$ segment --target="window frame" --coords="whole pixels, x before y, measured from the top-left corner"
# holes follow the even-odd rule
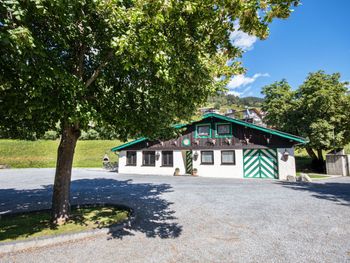
[[[205,123],[201,124],[197,124],[195,127],[195,138],[211,138],[212,136],[212,132],[211,123]],[[203,127],[204,126],[208,126],[209,128],[209,134],[207,135],[201,135],[198,133],[198,129],[199,127]]]
[[[221,165],[236,165],[236,157],[235,150],[222,150],[221,153]],[[233,160],[232,164],[231,162],[223,162],[223,153],[225,152],[232,152],[233,154]]]
[[[142,166],[155,167],[156,165],[156,152],[154,151],[143,151],[142,154]],[[147,154],[148,153],[153,153],[154,157],[154,164],[145,164],[145,154]],[[149,161],[151,160],[149,157]]]
[[[224,138],[233,137],[232,126],[232,124],[230,123],[225,123],[221,122],[219,123],[215,123],[215,137],[218,138]],[[221,125],[228,125],[229,127],[229,133],[225,134],[219,134],[218,131],[218,126],[220,126]]]
[[[172,151],[162,151],[161,154],[161,158],[162,158],[161,162],[161,166],[164,167],[173,167],[174,165],[174,152]],[[165,159],[164,158],[165,156],[169,156],[169,153],[171,153],[171,164],[167,163],[166,165],[164,162]],[[167,159],[167,161],[169,161],[168,157],[166,157]]]
[[[137,151],[126,151],[126,166],[137,166]],[[134,153],[135,155],[135,163],[130,163],[128,162],[129,158],[128,157],[128,153]]]
[[[214,165],[214,151],[210,150],[203,150],[205,151],[201,151],[201,165]],[[211,153],[212,157],[212,162],[203,162],[203,153]]]

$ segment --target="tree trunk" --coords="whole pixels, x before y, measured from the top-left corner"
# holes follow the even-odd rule
[[[318,157],[319,161],[324,161],[322,150],[318,149],[317,152]]]
[[[311,166],[312,170],[316,171],[314,172],[318,172],[322,173],[325,172],[325,164],[322,153],[322,150],[317,150],[317,156],[316,154],[312,148],[307,147],[306,150],[309,155],[312,159]]]
[[[318,159],[316,154],[315,153],[312,148],[306,147],[306,150],[309,155],[312,159],[313,160],[317,160]]]
[[[77,141],[80,135],[80,130],[76,127],[72,125],[64,125],[60,143],[58,149],[55,178],[53,191],[52,204],[52,222],[59,225],[65,223],[69,217],[70,209],[70,193],[71,175],[74,153]]]
[[[318,149],[317,151],[318,159],[319,167],[319,171],[323,173],[326,173],[326,165],[323,155],[322,150]]]

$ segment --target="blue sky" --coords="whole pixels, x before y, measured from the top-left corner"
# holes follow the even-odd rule
[[[242,60],[244,66],[248,72],[243,76],[235,76],[229,84],[230,93],[238,95],[242,97],[249,96],[262,96],[260,92],[262,87],[285,78],[294,89],[301,85],[309,72],[313,72],[321,69],[329,73],[340,72],[344,81],[350,81],[350,0],[302,0],[302,5],[296,8],[290,17],[286,20],[275,20],[270,26],[270,35],[267,40],[261,41],[251,36],[238,32],[234,33],[231,37],[236,44],[246,50]]]

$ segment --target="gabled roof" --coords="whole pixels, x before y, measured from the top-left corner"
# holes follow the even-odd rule
[[[287,139],[292,140],[300,144],[304,144],[308,143],[308,140],[302,137],[297,136],[287,133],[272,129],[264,127],[243,121],[225,116],[215,113],[206,113],[208,114],[204,114],[200,120],[194,121],[187,124],[180,124],[174,125],[174,128],[178,129],[186,127],[193,124],[194,123],[202,121],[209,118],[213,118],[214,117],[222,120],[240,125],[257,130],[261,131]],[[118,151],[135,144],[147,140],[147,138],[143,137],[116,147],[112,148],[111,151]]]
[[[135,144],[146,140],[148,139],[144,137],[141,138],[137,139],[133,141],[131,141],[127,143],[120,145],[111,149],[111,151],[116,152],[114,151],[118,151],[122,149]]]
[[[215,117],[223,120],[241,125],[247,127],[265,132],[274,135],[284,138],[292,140],[302,144],[308,143],[308,140],[302,137],[297,136],[287,133],[273,129],[264,127],[254,124],[243,121],[218,114],[212,113],[208,113],[210,114],[205,114],[202,119],[205,119],[211,117]]]

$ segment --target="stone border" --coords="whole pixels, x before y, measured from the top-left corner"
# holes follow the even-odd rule
[[[136,217],[134,210],[128,206],[108,203],[100,204],[91,204],[73,205],[72,207],[108,206],[112,206],[123,209],[129,211],[129,217],[125,220],[119,223],[103,228],[88,230],[75,233],[71,233],[63,234],[48,236],[44,236],[36,238],[31,238],[26,240],[14,241],[6,242],[2,244],[0,242],[0,254],[11,253],[33,248],[40,248],[65,242],[77,240],[104,234],[106,235],[112,232],[120,230],[126,227],[130,227],[133,222],[135,221]],[[48,209],[44,209],[42,210],[28,211],[27,213],[50,210]],[[13,215],[26,213],[27,212],[18,212],[16,213],[6,214],[7,215]]]

